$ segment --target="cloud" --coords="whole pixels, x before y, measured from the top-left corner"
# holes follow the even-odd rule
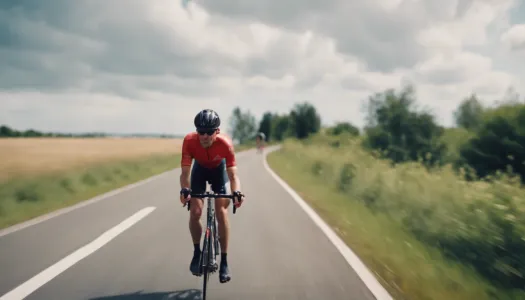
[[[525,24],[516,24],[510,28],[502,35],[501,40],[513,51],[521,51],[525,50]]]
[[[309,101],[317,106],[326,125],[339,119],[363,125],[362,102],[369,95],[387,88],[397,88],[404,82],[413,82],[423,104],[434,107],[442,124],[450,125],[452,112],[462,98],[476,91],[489,102],[500,97],[511,84],[519,92],[524,92],[523,69],[508,59],[508,52],[521,50],[523,25],[510,23],[509,12],[518,2],[513,0],[375,0],[365,1],[321,0],[251,1],[225,0],[194,0],[186,11],[177,0],[115,0],[65,1],[9,0],[0,4],[0,119],[18,128],[34,127],[44,130],[100,130],[130,132],[153,131],[183,133],[192,129],[192,119],[196,112],[205,107],[216,108],[226,120],[235,106],[240,105],[260,117],[265,111],[286,112],[297,102]]]
[[[421,63],[416,68],[415,78],[419,78],[422,83],[433,83],[437,85],[446,85],[450,84],[455,85],[461,84],[478,75],[488,73],[492,68],[492,62],[490,58],[475,53],[467,52],[456,52],[451,55],[444,55],[446,54],[437,55],[430,59]]]

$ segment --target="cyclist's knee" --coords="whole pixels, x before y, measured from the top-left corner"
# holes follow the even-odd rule
[[[231,200],[228,198],[217,198],[216,201],[215,205],[218,210],[220,209],[225,210],[227,211],[229,204]]]
[[[227,215],[228,211],[228,207],[229,205],[230,199],[226,198],[218,198],[217,200],[216,198],[215,206],[218,217],[219,215],[222,216]]]
[[[190,213],[190,219],[194,220],[195,219],[200,219],[202,215],[202,204],[200,200],[194,198],[191,200]]]
[[[220,222],[227,218],[228,212],[228,208],[222,205],[216,205],[216,216],[219,222]]]
[[[200,219],[202,215],[202,209],[198,208],[194,208],[196,209],[190,209],[190,219],[193,220],[200,220]]]

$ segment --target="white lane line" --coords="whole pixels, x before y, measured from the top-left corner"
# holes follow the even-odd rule
[[[102,234],[96,239],[44,270],[27,281],[1,297],[0,300],[18,300],[23,299],[48,282],[78,262],[102,247],[123,232],[141,220],[157,208],[155,207],[146,207],[136,213]]]
[[[377,280],[370,271],[354,252],[339,237],[323,220],[293,189],[270,168],[267,162],[267,155],[272,152],[279,149],[281,147],[275,147],[265,151],[263,162],[265,168],[274,178],[291,196],[330,240],[361,279],[372,293],[377,300],[392,300],[393,298],[388,292]]]

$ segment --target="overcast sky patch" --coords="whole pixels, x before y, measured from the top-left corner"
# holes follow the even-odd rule
[[[316,105],[326,126],[345,119],[361,127],[365,122],[361,108],[368,95],[390,88],[399,88],[404,80],[414,83],[422,105],[434,108],[439,122],[447,126],[452,125],[452,113],[462,99],[476,91],[487,102],[497,100],[511,85],[520,93],[525,93],[525,16],[512,11],[520,7],[517,0],[426,0],[422,1],[392,0],[351,1],[335,0],[288,0],[284,1],[195,0],[186,11],[177,0],[142,1],[138,0],[73,0],[5,0],[0,2],[0,120],[14,127],[61,131],[65,128],[80,131],[138,132],[163,132],[181,134],[193,130],[192,118],[201,108],[210,107],[220,112],[226,124],[233,108],[240,105],[260,118],[265,111],[286,112],[296,103],[308,101]]]

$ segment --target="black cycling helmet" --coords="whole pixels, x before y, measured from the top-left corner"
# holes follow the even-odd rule
[[[219,115],[213,110],[209,109],[204,109],[197,114],[194,119],[194,124],[198,131],[199,130],[213,130],[218,129],[221,123]]]

